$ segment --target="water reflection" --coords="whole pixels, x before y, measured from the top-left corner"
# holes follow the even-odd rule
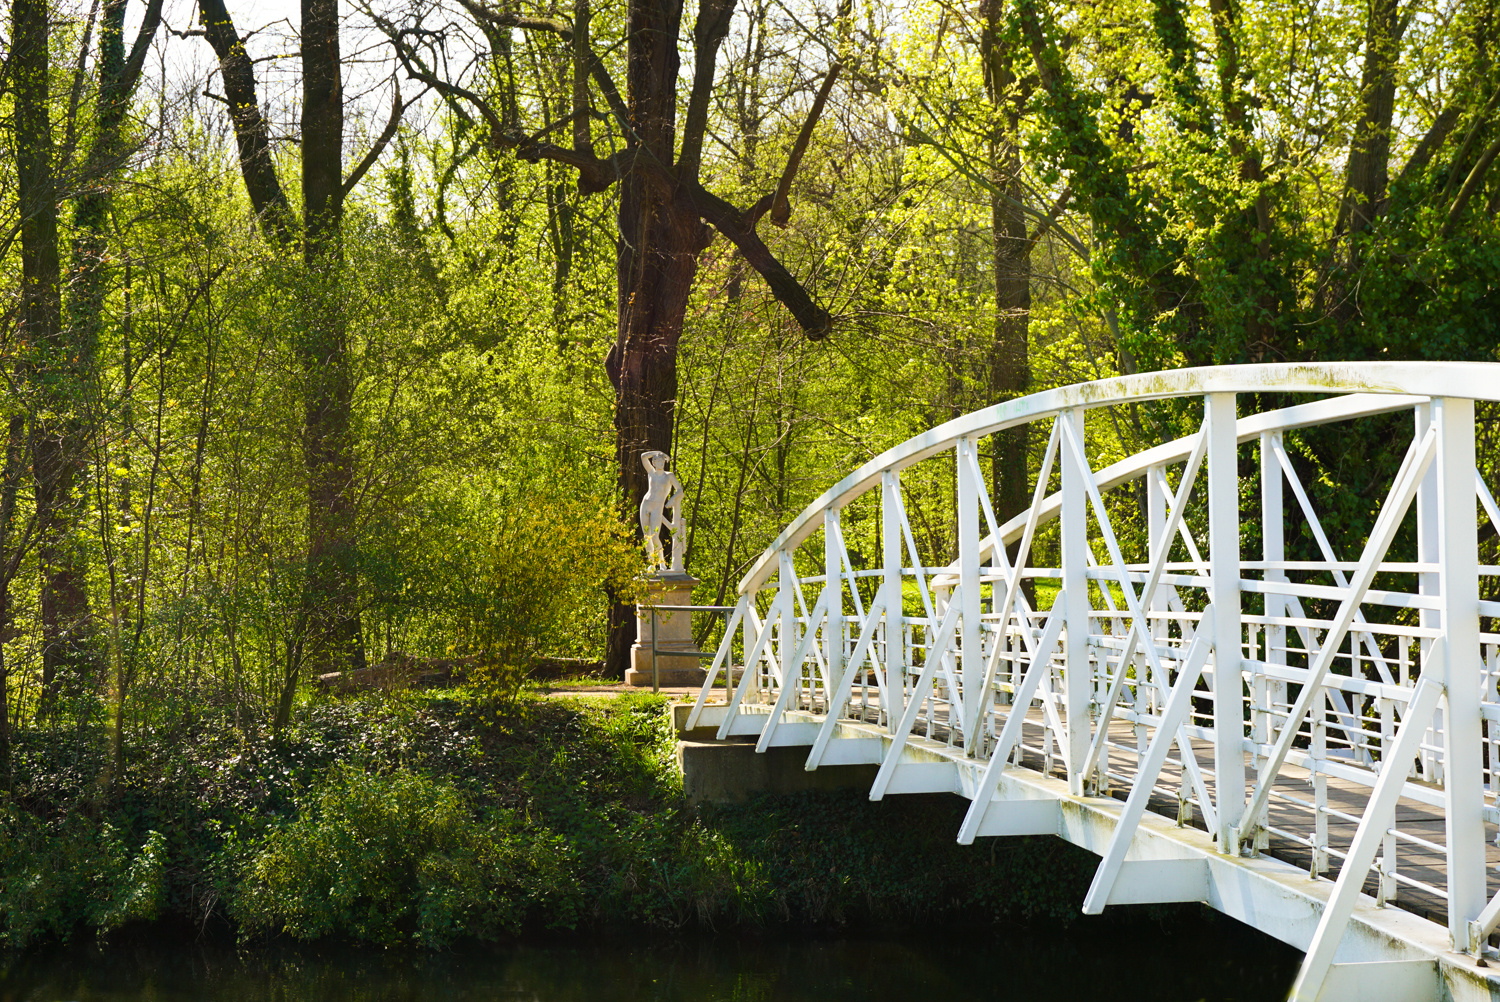
[[[230,947],[138,938],[106,947],[76,946],[35,953],[0,967],[0,1002],[464,1002],[911,1002],[914,998],[1008,1002],[1085,999],[1095,1002],[1281,1001],[1301,956],[1236,923],[1195,912],[1170,921],[1083,923],[1062,934],[1021,934],[885,936],[794,941],[729,935],[647,946],[618,942],[586,946],[518,946],[490,952],[407,956],[347,950],[267,948],[239,951]]]

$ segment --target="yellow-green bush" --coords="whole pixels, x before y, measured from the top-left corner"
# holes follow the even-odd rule
[[[295,819],[271,832],[247,858],[241,891],[233,910],[246,933],[284,932],[303,941],[335,934],[388,947],[408,943],[439,947],[458,935],[490,941],[520,929],[530,903],[539,898],[566,896],[566,845],[517,823],[507,811],[496,809],[478,818],[452,784],[403,769],[387,774],[368,773],[351,766],[337,766],[300,809]]]

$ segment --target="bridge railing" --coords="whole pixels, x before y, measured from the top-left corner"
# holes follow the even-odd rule
[[[891,449],[836,484],[791,524],[746,574],[713,672],[723,663],[738,629],[747,668],[731,695],[722,735],[752,706],[765,713],[761,749],[793,711],[821,720],[807,768],[817,767],[840,719],[876,724],[891,738],[871,797],[886,794],[903,746],[914,738],[942,742],[987,766],[960,840],[971,841],[1007,762],[1065,777],[1073,796],[1126,791],[1126,807],[1085,908],[1101,909],[1142,811],[1151,809],[1204,825],[1225,854],[1301,853],[1312,873],[1336,873],[1345,896],[1372,884],[1380,900],[1411,898],[1445,919],[1455,944],[1475,951],[1500,920],[1500,898],[1492,898],[1484,846],[1500,829],[1496,768],[1500,768],[1500,634],[1481,631],[1482,618],[1500,617],[1500,603],[1480,600],[1480,580],[1500,573],[1478,562],[1480,517],[1500,531],[1500,510],[1475,465],[1474,402],[1500,399],[1497,365],[1367,363],[1225,367],[1128,377],[1048,391],[966,415]],[[1363,492],[1382,495],[1373,528],[1354,539],[1329,530],[1289,453],[1299,429],[1390,418],[1409,413],[1402,463],[1387,483],[1371,485],[1372,468],[1347,471]],[[1202,417],[1193,433],[1097,468],[1087,451],[1089,411],[1151,400],[1201,398]],[[1045,445],[1025,511],[994,512],[980,457],[981,440],[1005,428],[1034,424]],[[946,511],[922,511],[919,536],[901,483],[925,462],[953,485]],[[878,559],[857,562],[845,538],[845,518],[878,547]],[[1287,532],[1298,532],[1322,559],[1288,560]],[[1388,552],[1401,534],[1415,540],[1414,559],[1396,560]],[[1398,817],[1399,803],[1429,806],[1432,817]],[[1303,402],[1240,415],[1266,397]],[[695,722],[714,684],[712,674],[692,713]],[[1144,530],[1118,531],[1125,517],[1144,521]],[[923,550],[918,541],[942,540],[944,553]],[[1259,553],[1242,553],[1244,537],[1258,538]]]

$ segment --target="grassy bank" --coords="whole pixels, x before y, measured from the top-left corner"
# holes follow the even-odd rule
[[[1093,860],[1055,840],[988,840],[969,848],[953,842],[963,802],[951,797],[898,797],[871,804],[861,793],[765,797],[745,806],[689,806],[682,798],[664,700],[645,694],[616,698],[523,698],[512,704],[453,690],[310,704],[279,740],[208,720],[148,734],[121,777],[107,778],[100,734],[20,734],[13,796],[0,807],[0,944],[10,949],[154,919],[184,920],[199,928],[232,928],[245,938],[340,938],[386,946],[440,947],[463,941],[499,941],[527,934],[647,926],[665,930],[947,922],[1068,921],[1076,912]]]

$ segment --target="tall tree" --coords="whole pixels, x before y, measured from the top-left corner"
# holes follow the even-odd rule
[[[317,672],[364,667],[357,588],[353,489],[355,460],[351,429],[354,383],[342,300],[340,232],[346,191],[343,173],[344,117],[338,0],[302,0],[301,44],[302,60],[301,188],[303,199],[303,327],[299,347],[304,385],[303,459],[308,483],[306,615],[309,664]],[[287,695],[277,721],[284,723],[290,708]]]
[[[32,455],[41,535],[43,666],[43,713],[55,702],[61,675],[78,660],[78,642],[86,626],[88,609],[81,563],[67,516],[73,509],[74,470],[67,418],[74,403],[70,376],[75,375],[67,348],[62,315],[58,215],[58,190],[51,114],[49,36],[51,9],[46,0],[20,0],[12,5],[12,45],[10,71],[15,98],[14,135],[20,217],[21,266],[20,339],[24,361],[23,380],[29,391],[28,408],[39,416],[32,424]]]
[[[490,146],[531,162],[550,160],[576,169],[581,194],[599,193],[619,183],[616,243],[617,310],[616,340],[604,363],[615,392],[615,450],[623,517],[630,519],[646,490],[646,477],[638,457],[647,450],[671,451],[677,387],[677,354],[688,304],[701,256],[718,233],[730,240],[812,339],[825,337],[832,319],[766,245],[755,228],[778,199],[774,191],[744,210],[709,191],[701,179],[718,52],[734,13],[734,0],[701,0],[692,28],[693,75],[684,102],[679,78],[683,9],[679,0],[630,0],[626,11],[623,95],[590,40],[588,5],[577,7],[573,20],[523,15],[470,0],[459,0],[486,38],[491,53],[499,53],[511,29],[551,33],[567,41],[586,73],[576,73],[568,120],[574,125],[571,145],[563,146],[545,140],[563,121],[527,123],[523,132],[477,83],[442,72],[444,35],[426,28],[422,10],[402,24],[376,18],[395,44],[408,74],[478,111],[488,126]],[[606,670],[622,676],[634,637],[630,609],[615,606]],[[606,157],[596,153],[593,132],[576,126],[598,105],[607,108],[621,148]],[[777,188],[783,197],[797,166],[794,157]],[[505,80],[505,67],[496,66],[496,77]],[[815,103],[809,121],[822,111]]]
[[[72,161],[79,97],[83,89],[88,40],[86,31],[73,86],[66,141],[55,147],[50,108],[50,69],[47,38],[51,9],[42,1],[13,5],[16,148],[21,209],[23,274],[21,339],[24,349],[32,467],[41,549],[42,705],[50,708],[64,689],[77,690],[90,682],[96,668],[85,570],[86,556],[79,530],[83,502],[80,482],[97,416],[97,356],[109,283],[109,220],[113,185],[131,151],[125,134],[129,104],[160,22],[162,0],[147,2],[135,40],[127,53],[123,32],[128,0],[111,0],[104,4],[95,67],[95,104],[81,162]],[[63,308],[58,204],[71,195],[75,235],[66,313]],[[57,180],[65,172],[77,190],[62,191]]]
[[[1002,0],[987,0],[982,4],[979,53],[982,64],[985,93],[991,105],[993,117],[987,138],[993,185],[990,191],[995,299],[994,337],[988,356],[988,402],[996,402],[1026,393],[1030,382],[1029,337],[1031,306],[1031,256],[1035,241],[1028,230],[1024,206],[1029,195],[1022,176],[1021,126],[1030,88],[1015,74],[1017,33]],[[1028,503],[1027,425],[996,434],[991,469],[991,489],[997,511],[1003,518],[1025,509]]]
[[[96,108],[93,135],[82,167],[86,185],[75,201],[73,263],[68,315],[76,388],[75,408],[62,430],[60,450],[70,481],[85,469],[100,419],[97,390],[99,345],[106,318],[106,300],[112,275],[110,227],[115,185],[131,151],[126,135],[128,106],[142,75],[145,60],[161,22],[163,0],[148,0],[134,41],[127,53],[124,28],[128,0],[109,0],[104,4],[99,37]],[[123,771],[126,664],[121,660],[115,664],[111,724],[114,777]],[[91,628],[75,630],[60,643],[59,655],[76,671],[92,670]],[[66,587],[52,589],[54,593],[88,602],[83,588],[72,583],[83,579],[83,562],[78,546],[69,547],[69,564],[52,567],[52,573],[66,579]],[[52,517],[58,530],[78,522],[82,503],[81,497]],[[87,604],[83,608],[66,610],[70,621],[90,623]]]
[[[318,673],[362,667],[365,662],[360,616],[355,492],[357,455],[352,431],[355,381],[343,304],[341,229],[346,198],[392,140],[406,107],[397,88],[388,122],[367,153],[346,177],[343,170],[344,98],[338,0],[303,0],[301,11],[302,98],[300,140],[303,217],[300,230],[275,167],[268,124],[259,106],[253,64],[222,0],[198,0],[201,29],[216,55],[234,130],[241,175],[263,233],[284,250],[293,250],[299,236],[303,268],[300,328],[296,346],[303,378],[302,452],[307,485],[307,545],[306,578],[297,642],[287,653],[286,672],[275,722],[278,727],[287,722],[299,677],[307,670]]]

